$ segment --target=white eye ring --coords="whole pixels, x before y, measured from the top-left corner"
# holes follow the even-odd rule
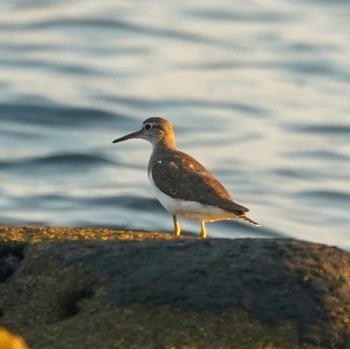
[[[147,123],[144,125],[144,129],[148,131],[152,129],[153,125],[149,123]]]

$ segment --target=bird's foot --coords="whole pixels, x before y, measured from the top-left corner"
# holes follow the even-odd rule
[[[181,232],[181,230],[178,220],[177,222],[177,218],[174,214],[173,216],[174,226],[174,232],[176,236],[180,236]]]
[[[204,239],[205,239],[207,235],[205,226],[205,222],[201,222],[201,230],[200,237]]]

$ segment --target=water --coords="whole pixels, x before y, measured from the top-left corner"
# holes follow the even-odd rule
[[[112,145],[114,139],[139,128],[143,120],[150,116],[164,116],[173,122],[178,146],[198,159],[220,179],[238,202],[249,207],[251,218],[263,224],[262,229],[231,221],[207,224],[208,235],[214,237],[289,237],[330,244],[349,249],[350,197],[350,25],[350,5],[348,1],[302,1],[274,0],[263,4],[257,1],[148,1],[140,2],[107,0],[41,1],[10,0],[1,2],[0,10],[0,223],[12,225],[98,226],[163,231],[172,231],[172,219],[154,198],[145,173],[151,146],[141,140]],[[199,224],[181,219],[183,231],[199,232]]]

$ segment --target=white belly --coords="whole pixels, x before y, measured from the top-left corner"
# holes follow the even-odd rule
[[[204,205],[198,202],[194,201],[189,201],[185,200],[175,199],[165,194],[158,189],[154,184],[152,177],[150,173],[149,178],[150,182],[158,200],[167,211],[174,215],[182,216],[191,219],[199,221],[210,222],[227,219],[239,218],[233,214],[211,205]]]

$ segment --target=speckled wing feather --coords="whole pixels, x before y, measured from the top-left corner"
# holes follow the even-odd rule
[[[173,152],[162,153],[161,156],[153,155],[150,160],[149,167],[153,180],[161,191],[170,197],[190,201],[196,201],[206,205],[213,205],[233,213],[239,217],[250,210],[232,201],[232,197],[219,181],[218,182],[208,170],[192,157],[179,151]]]

